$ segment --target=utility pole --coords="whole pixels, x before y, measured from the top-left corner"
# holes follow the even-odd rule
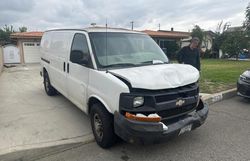
[[[131,23],[131,30],[133,30],[133,27],[134,21],[129,22]]]
[[[160,22],[158,28],[159,26],[159,31],[160,29]]]

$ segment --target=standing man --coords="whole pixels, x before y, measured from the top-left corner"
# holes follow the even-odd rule
[[[200,53],[198,48],[199,42],[199,38],[195,37],[193,37],[191,41],[189,46],[186,46],[184,47],[178,52],[177,57],[178,62],[181,63],[192,65],[194,67],[198,70],[200,71]]]

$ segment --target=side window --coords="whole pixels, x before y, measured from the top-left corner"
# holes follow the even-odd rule
[[[71,52],[70,61],[73,62],[75,62],[71,59],[74,57],[72,57],[74,53],[74,52],[78,51],[77,52],[82,54],[80,57],[78,54],[79,59],[88,60],[88,64],[85,64],[88,66],[92,63],[90,63],[91,61],[89,53],[89,50],[87,42],[86,36],[82,34],[75,34],[72,45]],[[81,60],[78,61],[81,62]],[[79,62],[78,64],[80,64]]]

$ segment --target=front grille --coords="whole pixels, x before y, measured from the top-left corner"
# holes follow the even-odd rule
[[[178,107],[174,108],[161,111],[157,112],[157,114],[163,118],[175,117],[173,116],[184,114],[193,110],[196,108],[196,103],[192,104],[186,106]]]
[[[250,77],[242,76],[240,76],[240,80],[247,83],[250,83]]]
[[[166,102],[168,101],[175,100],[179,98],[184,98],[188,97],[197,96],[199,92],[198,86],[194,84],[190,84],[192,85],[189,85],[173,89],[172,90],[167,92],[163,94],[157,95],[155,97],[156,103]]]
[[[246,81],[244,82],[250,83],[250,78],[246,77],[246,79],[242,81]]]
[[[167,108],[157,112],[163,118],[172,118],[176,116],[182,115],[195,109],[196,107],[196,101],[185,105],[180,107],[177,106],[173,108],[169,108],[170,104],[168,104],[172,101],[175,101],[181,98],[193,98],[198,96],[199,94],[199,89],[197,84],[192,84],[176,88],[155,96],[156,104],[165,104]]]
[[[173,94],[169,93],[164,95],[158,96],[155,97],[156,101],[156,103],[158,103],[174,100],[179,98],[183,98],[192,96],[196,96],[198,94],[197,89],[192,89],[194,90],[186,91],[181,91],[177,93]]]

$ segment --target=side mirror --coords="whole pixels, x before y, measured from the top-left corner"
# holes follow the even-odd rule
[[[73,50],[72,52],[71,50],[70,59],[71,62],[83,65],[87,65],[89,60],[89,54],[85,53],[81,52],[83,51],[77,50]]]

